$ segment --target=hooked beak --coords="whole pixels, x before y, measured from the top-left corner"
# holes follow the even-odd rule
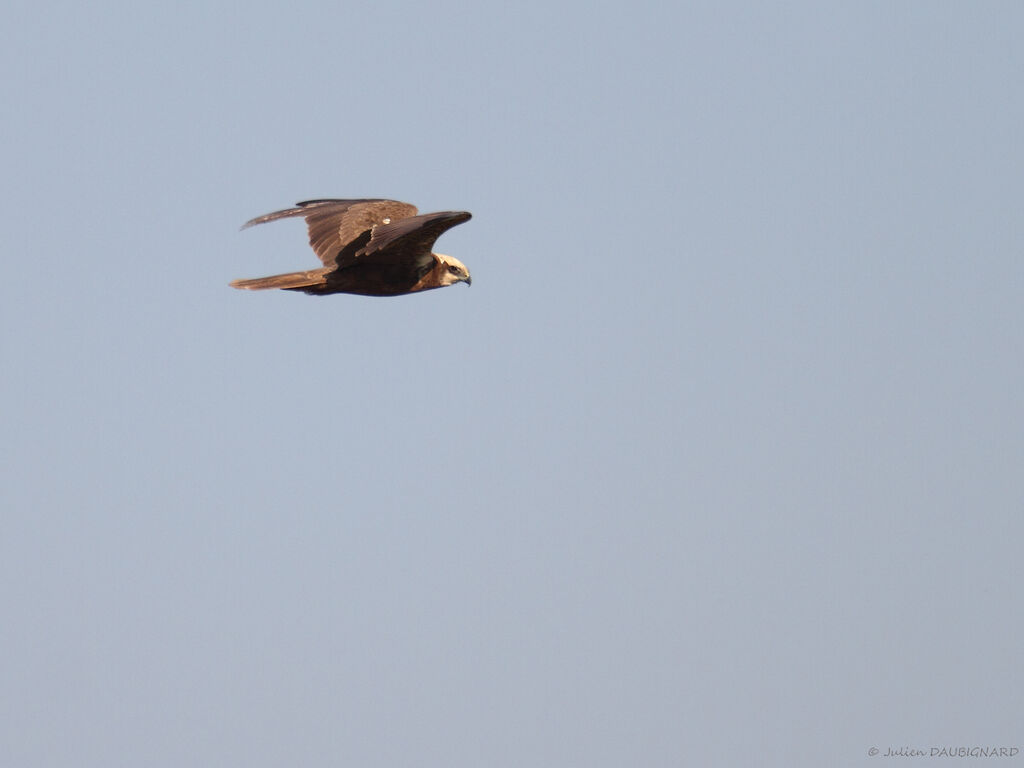
[[[467,286],[471,286],[472,281],[471,276],[467,274],[467,276],[464,281],[467,285]]]

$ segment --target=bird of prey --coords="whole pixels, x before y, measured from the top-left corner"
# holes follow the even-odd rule
[[[417,208],[411,204],[385,199],[325,199],[300,202],[294,208],[274,212],[249,220],[242,228],[290,217],[303,217],[307,223],[310,245],[323,264],[320,268],[261,278],[236,280],[230,286],[241,289],[258,290],[278,288],[320,295],[347,293],[369,296],[396,296],[471,281],[468,269],[457,258],[430,252],[437,238],[447,230],[470,219],[470,212],[449,211],[417,215]]]

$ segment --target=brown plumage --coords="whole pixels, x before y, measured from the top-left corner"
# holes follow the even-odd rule
[[[417,215],[416,207],[407,203],[381,199],[331,200],[300,201],[296,207],[267,214],[248,221],[242,228],[290,217],[303,217],[307,223],[310,245],[323,264],[321,268],[255,279],[235,280],[231,287],[253,290],[277,288],[319,295],[346,293],[374,296],[394,296],[447,286],[459,282],[471,283],[469,272],[462,263],[452,257],[431,252],[434,242],[447,230],[470,219],[471,213],[454,211]]]

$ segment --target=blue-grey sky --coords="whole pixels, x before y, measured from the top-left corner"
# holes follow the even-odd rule
[[[0,282],[3,524],[0,534],[0,761],[3,766],[502,766],[871,765],[873,748],[1024,747],[1021,542],[1024,537],[1024,89],[1024,9],[1018,2],[380,3],[14,3],[3,11],[0,158],[4,277]],[[472,269],[474,284],[393,299],[231,291],[228,281],[316,266],[300,221],[237,231],[248,218],[313,197],[380,197],[475,214],[437,244]]]

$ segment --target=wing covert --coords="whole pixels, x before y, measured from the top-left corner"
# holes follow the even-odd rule
[[[354,258],[359,261],[376,261],[407,262],[419,269],[432,264],[431,250],[436,240],[447,230],[470,219],[471,213],[459,211],[445,211],[411,217],[380,224],[373,228],[369,240],[363,248],[354,254]]]

